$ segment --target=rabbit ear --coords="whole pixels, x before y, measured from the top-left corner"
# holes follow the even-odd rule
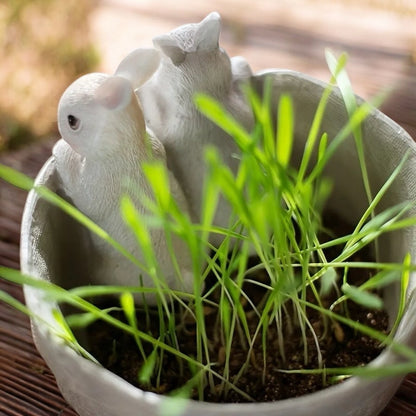
[[[221,27],[221,18],[218,12],[212,12],[198,24],[198,27],[195,34],[195,39],[194,43],[197,50],[210,51],[218,49],[219,45],[219,39]]]
[[[181,48],[176,39],[168,34],[164,35],[157,36],[153,39],[153,43],[155,47],[162,51],[165,55],[169,57],[175,65],[179,65],[181,63],[185,60],[186,52]]]
[[[130,102],[133,94],[133,90],[131,85],[129,81],[121,77],[113,76],[104,81],[97,89],[95,92],[95,100],[103,107],[109,110],[114,110],[123,108],[127,106]]]
[[[158,68],[160,61],[160,52],[154,49],[148,48],[140,48],[133,51],[123,59],[116,70],[115,75],[125,78],[131,82],[134,89],[138,88],[148,80]]]
[[[250,66],[246,60],[246,59],[240,56],[235,56],[230,59],[231,61],[231,66],[232,70],[233,80],[240,79],[248,78],[252,76],[253,74]]]

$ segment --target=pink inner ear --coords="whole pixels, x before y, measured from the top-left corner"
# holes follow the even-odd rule
[[[95,93],[95,98],[98,103],[105,108],[112,110],[122,108],[128,105],[131,99],[133,93],[133,89],[130,83],[126,79],[119,77],[116,76],[108,78],[100,87],[98,87]]]

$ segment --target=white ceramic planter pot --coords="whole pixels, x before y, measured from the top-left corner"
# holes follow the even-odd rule
[[[46,327],[37,320],[33,320],[33,334],[37,347],[55,375],[63,395],[81,416],[159,416],[162,406],[166,411],[168,398],[139,390],[112,373],[84,359],[50,333]],[[22,272],[69,287],[88,282],[88,235],[82,228],[60,211],[41,199],[32,191],[28,198],[23,219],[21,245]],[[242,416],[300,416],[345,415],[364,416],[377,415],[394,394],[402,379],[396,377],[377,380],[367,380],[352,378],[343,383],[303,397],[271,403],[247,404],[211,404],[185,400],[181,416],[237,415]],[[395,123],[378,111],[374,111],[363,125],[368,169],[373,188],[377,191],[407,152],[411,152],[404,168],[383,201],[383,208],[409,199],[416,200],[416,147],[409,135]],[[334,180],[334,190],[328,205],[346,219],[356,222],[367,205],[353,138],[342,144],[328,165],[327,174]],[[273,77],[274,98],[283,92],[291,94],[295,105],[296,143],[295,156],[301,152],[319,100],[325,86],[321,83],[296,72],[284,71],[270,71],[268,75]],[[383,237],[380,244],[381,262],[401,261],[406,253],[410,252],[414,261],[416,257],[416,229],[409,229]],[[416,329],[413,317],[416,313],[414,294],[416,277],[412,274],[408,294],[408,306],[396,336],[397,340],[416,346]],[[322,129],[332,138],[346,122],[347,117],[343,102],[339,94],[335,92],[331,95]],[[30,310],[53,324],[51,311],[56,305],[45,299],[43,292],[25,286],[25,297]],[[49,159],[37,177],[37,182],[59,193],[60,183],[53,159]],[[389,286],[385,292],[385,300],[390,316],[394,320],[398,297],[398,286]],[[381,366],[394,362],[398,358],[387,349],[370,365]],[[254,83],[260,91],[266,73],[254,77]]]

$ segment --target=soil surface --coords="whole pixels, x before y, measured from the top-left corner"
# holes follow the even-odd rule
[[[264,363],[263,347],[260,335],[249,358],[247,371],[239,378],[237,386],[257,402],[273,401],[294,397],[322,389],[334,382],[330,377],[326,378],[319,374],[303,374],[285,373],[280,370],[316,369],[319,365],[319,358],[325,368],[362,366],[374,359],[382,351],[379,342],[338,323],[327,320],[308,307],[309,320],[319,340],[319,350],[310,330],[306,331],[306,347],[302,340],[302,334],[293,318],[284,320],[284,355],[279,350],[279,335],[276,322],[269,326],[267,334],[267,357]],[[133,337],[115,329],[104,322],[98,321],[88,328],[88,344],[92,346],[89,350],[98,360],[105,367],[141,389],[164,394],[177,389],[188,381],[191,375],[187,365],[166,353],[163,362],[163,371],[158,382],[153,377],[152,386],[138,381],[138,373],[143,364],[143,360]],[[211,362],[216,363],[215,370],[221,374],[224,370],[224,348],[219,331],[218,318],[211,308],[206,308],[206,325],[210,346]],[[348,315],[351,319],[383,332],[387,333],[388,317],[385,312],[366,309],[351,302],[347,302]],[[243,340],[236,336],[229,365],[230,379],[238,374],[242,366],[247,360],[247,348]],[[195,335],[194,324],[185,322],[177,332],[181,351],[191,356],[196,356]],[[217,389],[205,389],[204,401],[217,402],[245,402],[249,399],[230,389],[225,396],[222,392],[221,383],[218,379]],[[142,329],[158,339],[159,323],[156,311],[149,310],[146,315],[143,311],[137,311],[137,320]],[[349,274],[349,282],[357,285],[368,279],[370,271],[361,269],[350,269]],[[258,319],[251,309],[247,308],[247,319],[253,334],[258,323]],[[332,217],[336,222],[329,225],[331,230],[336,229],[338,235],[343,235],[349,227]],[[244,289],[255,299],[260,299],[262,295],[256,286]],[[371,260],[369,252],[360,252],[352,261]],[[324,300],[328,307],[335,298],[335,291]],[[258,272],[257,280],[264,280],[264,273]],[[147,356],[151,351],[151,347],[144,345]],[[345,306],[337,309],[337,313],[345,312]],[[313,302],[314,298],[309,294],[307,299]],[[293,310],[289,307],[290,316],[294,315]],[[146,327],[145,321],[150,322],[150,326]],[[307,361],[303,352],[307,350]],[[122,319],[121,312],[116,313]],[[337,253],[326,253],[333,256]]]

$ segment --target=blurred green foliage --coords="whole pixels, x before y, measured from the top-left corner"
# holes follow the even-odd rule
[[[56,120],[56,109],[60,96],[66,87],[79,75],[94,70],[99,62],[99,55],[91,40],[89,20],[96,3],[90,0],[3,0],[0,4],[0,53],[2,57],[2,64],[0,68],[0,137],[0,150],[16,148],[25,143],[44,137],[57,135]]]

